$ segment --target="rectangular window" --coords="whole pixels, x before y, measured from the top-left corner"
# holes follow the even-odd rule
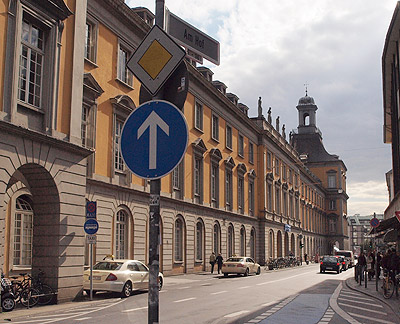
[[[276,214],[280,214],[280,189],[278,188],[276,188]]]
[[[114,169],[120,171],[124,171],[124,164],[120,150],[120,143],[122,130],[124,122],[122,120],[116,119],[115,129],[114,138]]]
[[[175,230],[175,261],[181,262],[182,260],[183,262],[183,230],[181,221],[177,221],[176,223]]]
[[[95,62],[96,60],[95,56],[96,42],[96,29],[95,24],[92,23],[88,21],[86,23],[85,45],[85,58],[91,61],[91,62]]]
[[[32,258],[32,249],[33,227],[33,215],[29,213],[30,214],[21,213],[17,212],[15,215],[14,228],[14,247],[13,264],[21,266],[31,266]]]
[[[226,202],[226,206],[228,207],[228,211],[232,209],[232,171],[230,170],[226,170],[226,179],[225,190]]]
[[[231,126],[227,125],[226,128],[226,147],[230,149],[232,149],[232,130]]]
[[[203,248],[202,250],[203,244],[203,236],[202,225],[201,223],[197,223],[196,230],[196,260],[203,260]]]
[[[336,175],[334,174],[329,174],[328,177],[328,188],[336,188]]]
[[[218,199],[218,165],[214,164],[212,164],[211,169],[211,200],[213,201],[217,201]]]
[[[269,152],[267,152],[267,167],[270,171],[272,168],[272,154]]]
[[[195,104],[195,126],[197,129],[202,131],[203,129],[203,105],[196,101]]]
[[[330,200],[329,203],[329,210],[336,210],[336,200]]]
[[[116,258],[119,259],[124,259],[127,257],[126,254],[126,250],[125,246],[126,242],[126,216],[124,212],[120,211],[117,213],[116,226]]]
[[[280,174],[280,163],[278,158],[276,158],[275,161],[275,173],[278,177]]]
[[[286,192],[283,192],[283,214],[286,216],[288,216],[288,196]]]
[[[243,136],[239,134],[238,143],[238,152],[239,156],[243,157],[244,155],[244,138]]]
[[[268,210],[272,212],[273,206],[272,208],[273,199],[272,184],[268,183],[267,185],[268,189],[268,199],[267,197],[268,201],[267,202]]]
[[[249,142],[249,163],[254,163],[254,148],[253,143]]]
[[[286,165],[282,164],[282,176],[283,180],[286,180],[287,178],[287,172]]]
[[[252,216],[254,215],[254,182],[253,180],[249,180],[249,215]]]
[[[178,164],[175,168],[172,173],[172,178],[173,188],[176,189],[180,189],[180,164]]]
[[[212,117],[212,138],[217,141],[219,141],[219,120],[218,116],[214,115]]]
[[[21,45],[21,52],[19,66],[18,95],[18,99],[24,102],[39,108],[41,107],[42,88],[43,80],[44,45],[44,30],[25,20],[22,22]]]
[[[130,51],[120,45],[118,55],[118,80],[119,80],[128,85],[131,86],[133,85],[133,76],[131,72],[126,66],[126,64],[128,60],[131,55]]]
[[[292,178],[294,176],[292,175],[292,171],[289,167],[289,177],[288,181],[291,185],[293,180]]]
[[[238,179],[238,207],[239,213],[243,214],[244,212],[244,179],[241,175]]]
[[[88,106],[84,105],[82,107],[81,127],[81,132],[82,146],[87,147],[88,145],[88,138],[89,118],[89,112],[90,108]]]
[[[201,196],[201,168],[202,160],[198,158],[195,158],[194,173],[194,194],[197,196]]]

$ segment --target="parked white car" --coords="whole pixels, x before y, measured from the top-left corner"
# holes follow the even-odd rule
[[[129,297],[133,290],[147,290],[149,282],[149,270],[147,266],[141,262],[136,260],[118,260],[106,260],[96,263],[93,267],[93,292],[102,291],[120,292],[123,297]],[[85,291],[89,294],[90,288],[90,270],[85,270],[83,278],[83,286]],[[162,273],[159,273],[158,279],[159,285],[159,290],[161,290],[164,280]]]
[[[261,271],[261,268],[259,264],[255,262],[252,258],[248,257],[243,257],[239,256],[241,257],[231,257],[226,260],[223,264],[221,270],[225,277],[227,277],[229,273],[230,274],[242,274],[246,276],[252,273],[259,275]]]

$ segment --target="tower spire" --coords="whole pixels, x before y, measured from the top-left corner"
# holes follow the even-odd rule
[[[304,84],[305,88],[305,96],[308,96],[308,85],[310,84],[306,83]]]

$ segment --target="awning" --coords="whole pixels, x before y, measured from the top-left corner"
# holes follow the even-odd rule
[[[379,226],[374,229],[375,228],[372,228],[369,234],[373,234],[388,230],[389,229],[400,229],[400,222],[397,220],[396,216],[393,216],[393,217],[383,220],[380,222]]]
[[[392,230],[388,230],[384,236],[384,242],[387,243],[393,242],[397,242],[398,238],[398,231],[394,229],[390,229]]]

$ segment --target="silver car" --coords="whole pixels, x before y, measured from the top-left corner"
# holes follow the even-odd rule
[[[133,290],[147,290],[149,282],[149,270],[147,266],[138,260],[120,260],[106,260],[96,263],[93,267],[93,292],[102,291],[120,292],[123,297],[129,297]],[[85,270],[83,278],[83,287],[87,294],[90,290],[90,270]],[[164,281],[162,273],[159,273],[158,280],[160,290]]]

